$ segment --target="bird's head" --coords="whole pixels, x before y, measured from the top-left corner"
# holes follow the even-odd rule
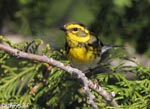
[[[90,32],[85,25],[84,25],[80,23],[74,22],[69,23],[65,24],[63,27],[59,28],[64,31],[67,35],[67,39],[70,40],[80,42],[85,42],[89,40],[90,38]]]

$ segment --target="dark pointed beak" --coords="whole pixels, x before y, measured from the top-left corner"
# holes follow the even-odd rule
[[[64,27],[60,27],[60,31],[61,30],[65,32],[68,30]]]

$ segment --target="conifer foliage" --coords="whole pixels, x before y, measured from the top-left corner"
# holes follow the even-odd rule
[[[80,81],[73,75],[69,75],[66,71],[60,69],[54,66],[49,65],[46,63],[42,63],[35,60],[22,59],[22,58],[14,56],[1,50],[0,51],[0,104],[9,106],[12,104],[18,108],[38,108],[49,109],[47,108],[54,109],[64,109],[69,108],[76,109],[85,108],[92,109],[92,107],[88,102],[88,98],[82,86]],[[149,96],[150,90],[150,67],[145,67],[137,62],[133,62],[137,65],[133,67],[131,66],[125,66],[124,64],[120,64],[116,66],[109,65],[105,66],[113,73],[108,73],[104,72],[93,75],[88,78],[100,85],[109,92],[115,92],[115,100],[119,103],[118,109],[139,109],[143,108],[145,109],[150,107],[150,94]],[[50,45],[46,45],[42,50],[42,53],[39,52],[39,46],[43,43],[42,40],[38,39],[28,42],[21,42],[17,44],[13,44],[8,40],[2,37],[0,37],[1,42],[6,45],[16,49],[35,54],[44,55],[48,57],[51,57],[64,63],[69,64],[68,60],[65,57],[65,53],[63,50],[57,51],[51,51]],[[91,89],[91,93],[95,96],[95,102],[99,108],[107,108],[112,109],[117,107],[110,106],[98,93]],[[127,72],[135,76],[132,80],[126,78]],[[122,61],[126,60],[127,61],[132,61],[127,58],[118,56]]]

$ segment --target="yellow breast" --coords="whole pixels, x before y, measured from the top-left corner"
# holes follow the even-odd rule
[[[99,56],[96,56],[93,50],[94,49],[88,49],[88,50],[84,47],[78,47],[76,48],[70,48],[68,55],[68,57],[71,62],[72,66],[80,69],[81,70],[85,71],[89,69],[89,68],[93,68],[96,67],[98,62],[99,62],[100,58]]]
[[[91,61],[94,60],[95,56],[96,55],[94,55],[92,50],[88,50],[84,47],[79,47],[77,48],[70,48],[68,55],[68,57],[71,61],[75,62],[86,63]]]

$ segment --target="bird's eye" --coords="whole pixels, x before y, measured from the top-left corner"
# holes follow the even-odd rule
[[[73,31],[78,31],[78,28],[73,28]]]

